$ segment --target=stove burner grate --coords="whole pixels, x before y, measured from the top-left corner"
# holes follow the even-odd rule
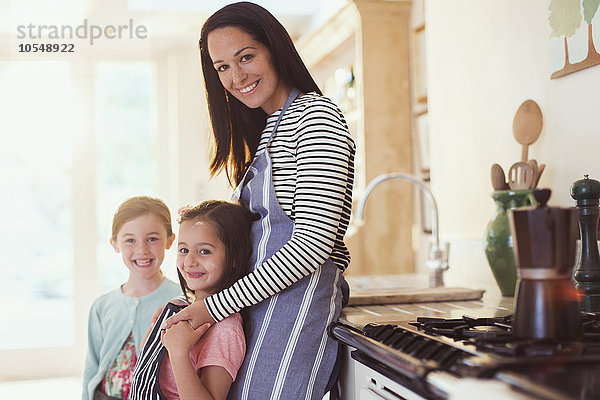
[[[459,319],[451,319],[420,317],[410,324],[428,334],[445,336],[466,344],[473,345],[477,350],[505,356],[522,357],[537,357],[561,355],[570,356],[579,356],[583,354],[585,342],[585,351],[600,355],[600,314],[588,313],[582,313],[584,336],[579,340],[570,341],[552,340],[535,340],[519,338],[512,333],[512,316],[489,318],[476,318],[465,316]]]
[[[421,360],[433,361],[443,369],[452,370],[458,360],[468,356],[464,351],[402,328],[395,325],[385,324],[368,324],[363,329],[364,335],[397,350]]]
[[[464,316],[460,319],[448,319],[421,317],[417,318],[417,322],[410,324],[427,333],[440,335],[452,338],[457,341],[471,338],[480,339],[496,339],[505,340],[513,337],[512,332],[512,316],[493,318],[473,318],[468,316]]]

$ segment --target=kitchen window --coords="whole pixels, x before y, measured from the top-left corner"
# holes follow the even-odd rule
[[[0,322],[0,353],[4,366],[0,371],[0,380],[76,374],[81,370],[87,341],[86,330],[89,305],[99,294],[116,287],[126,279],[127,271],[108,243],[113,213],[120,202],[131,195],[157,195],[159,160],[156,101],[156,73],[154,63],[124,63],[0,62],[0,119],[1,123],[0,170],[2,193],[0,207],[3,213],[0,246],[1,262],[0,299],[4,314]]]
[[[0,118],[2,122],[0,154],[2,194],[0,198],[3,226],[0,230],[0,246],[2,257],[0,265],[0,297],[4,315],[0,322],[0,350],[39,347],[70,346],[73,342],[73,255],[71,199],[73,187],[71,177],[73,124],[68,115],[73,100],[69,64],[64,62],[36,63],[0,63]],[[39,327],[44,327],[44,334],[40,334]]]
[[[113,215],[120,203],[128,197],[139,195],[148,195],[157,196],[158,186],[158,148],[156,108],[156,74],[154,66],[148,63],[101,63],[95,67],[96,137],[95,143],[97,164],[96,171],[97,245],[97,258],[99,266],[99,281],[102,293],[115,288],[127,279],[128,272],[121,259],[109,245]]]

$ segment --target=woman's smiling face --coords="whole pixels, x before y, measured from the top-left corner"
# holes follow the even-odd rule
[[[215,292],[215,288],[225,274],[226,260],[226,249],[212,224],[198,219],[192,219],[181,222],[179,230],[178,244],[177,267],[187,283],[189,288],[194,291],[196,298],[203,298]]]
[[[267,114],[271,114],[284,105],[285,101],[291,90],[286,84],[281,81],[278,73],[273,66],[271,55],[266,46],[238,27],[231,26],[218,28],[209,33],[207,37],[208,50],[220,80],[225,89],[241,102],[250,108],[256,108],[261,107]]]

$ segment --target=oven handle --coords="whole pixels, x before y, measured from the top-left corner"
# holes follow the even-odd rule
[[[391,347],[382,344],[366,336],[359,330],[353,327],[339,322],[335,322],[329,326],[329,335],[333,338],[341,342],[357,349],[366,355],[376,360],[381,362],[396,372],[412,380],[423,382],[428,372],[439,368],[435,362],[429,361],[423,361],[409,355],[403,353]]]

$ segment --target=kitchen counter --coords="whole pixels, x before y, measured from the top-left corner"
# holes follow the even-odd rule
[[[420,317],[460,318],[464,315],[475,317],[498,317],[512,314],[514,297],[502,297],[496,286],[472,285],[473,288],[480,288],[485,290],[483,296],[480,300],[454,301],[448,301],[417,303],[349,306],[343,309],[340,318],[340,322],[359,328],[369,323],[396,323],[402,321],[410,321]],[[423,283],[423,277],[416,275],[411,278],[410,283]],[[383,284],[384,280],[377,277],[373,277],[374,284]],[[466,286],[463,280],[459,282],[453,281],[448,282],[448,286],[455,286],[456,282]],[[350,277],[351,291],[354,283]]]
[[[344,308],[340,317],[340,322],[359,328],[369,323],[395,323],[403,321],[411,321],[419,317],[460,318],[464,315],[472,317],[499,317],[512,314],[513,302],[513,297],[503,297],[499,299],[488,299],[485,294],[481,300],[438,302],[359,306],[352,306]]]

